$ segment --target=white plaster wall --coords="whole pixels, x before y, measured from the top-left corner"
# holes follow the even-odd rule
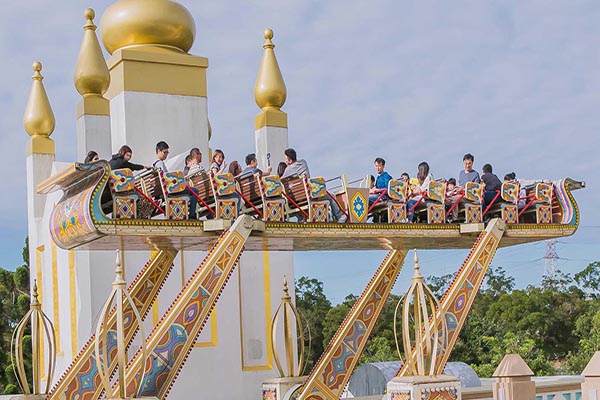
[[[111,120],[112,150],[114,154],[122,144],[128,144],[133,150],[133,162],[146,165],[151,163],[156,159],[155,146],[158,141],[164,140],[170,145],[170,154],[177,154],[187,152],[193,147],[198,147],[206,160],[208,156],[208,131],[207,98],[201,97],[137,92],[122,92],[110,100]]]
[[[284,150],[288,148],[288,128],[274,127],[266,126],[255,131],[255,142],[258,165],[261,170],[265,170],[267,166],[267,153],[270,153],[271,166],[273,167],[273,174],[276,173],[279,162],[285,161]]]
[[[98,153],[100,159],[110,160],[111,156],[111,150],[110,117],[97,115],[82,115],[77,121],[77,161],[83,162],[89,150],[93,150]]]

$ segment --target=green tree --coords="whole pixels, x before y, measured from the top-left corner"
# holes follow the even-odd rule
[[[596,299],[600,298],[600,260],[595,262],[591,263],[585,268],[581,271],[574,275],[574,279],[577,284],[585,291],[586,295],[591,298]]]
[[[300,315],[310,334],[310,347],[306,355],[306,369],[310,370],[324,351],[323,325],[327,318],[327,313],[331,308],[331,304],[325,295],[323,289],[323,283],[314,278],[300,277],[296,282],[296,306]]]
[[[0,268],[0,392],[6,394],[18,393],[18,386],[14,374],[10,359],[11,341],[13,331],[18,323],[29,309],[29,258],[24,256],[28,255],[28,240],[26,239],[22,254],[23,258],[24,264],[11,271]],[[28,334],[24,339],[24,349],[26,370],[31,371],[31,339]]]

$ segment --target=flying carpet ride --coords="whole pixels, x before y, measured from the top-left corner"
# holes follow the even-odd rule
[[[218,233],[229,227],[238,216],[237,200],[243,203],[240,213],[252,216],[258,224],[245,245],[248,250],[341,250],[418,248],[471,248],[473,235],[484,230],[483,214],[498,215],[507,225],[502,245],[506,246],[574,234],[579,224],[579,211],[571,191],[585,187],[585,183],[566,178],[555,182],[541,182],[529,188],[525,197],[519,197],[520,188],[517,182],[505,182],[497,195],[498,200],[484,210],[481,199],[483,190],[480,184],[467,185],[461,210],[465,223],[446,223],[444,198],[445,182],[435,181],[431,183],[429,192],[415,208],[415,212],[421,211],[423,223],[406,223],[407,186],[401,181],[391,180],[388,190],[391,199],[367,210],[368,189],[348,187],[343,178],[339,191],[333,195],[328,192],[324,178],[293,177],[286,180],[278,177],[254,175],[237,181],[231,174],[214,175],[204,172],[188,178],[179,171],[158,174],[154,170],[135,178],[130,170],[111,170],[107,162],[99,161],[91,164],[74,163],[38,185],[38,194],[62,190],[63,196],[53,209],[50,219],[50,229],[53,240],[62,249],[82,248],[94,250],[113,249],[123,239],[129,249],[146,249],[150,243],[157,249],[181,249],[206,250],[214,244]],[[189,196],[183,192],[189,186],[198,188],[198,214],[209,216],[207,220],[187,220]],[[344,224],[328,222],[328,202],[321,200],[329,194],[350,218]],[[366,223],[368,211],[374,212],[378,207],[389,215],[389,223]],[[103,193],[109,189],[112,196],[107,200]],[[304,222],[292,222],[298,215]],[[526,206],[516,206],[523,199]]]

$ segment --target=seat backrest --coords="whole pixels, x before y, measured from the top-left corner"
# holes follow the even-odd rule
[[[314,178],[306,178],[304,179],[307,197],[312,200],[321,198],[327,195],[327,191],[325,179],[321,177],[316,177]]]
[[[235,193],[236,187],[236,182],[233,175],[230,173],[224,173],[216,175],[211,172],[211,180],[213,185],[213,189],[216,197],[226,196]]]
[[[262,195],[266,198],[272,198],[281,196],[283,192],[283,185],[279,176],[275,175],[269,176],[263,176],[260,180],[261,184],[260,187]]]
[[[194,187],[198,192],[199,197],[205,200],[214,198],[212,186],[211,179],[209,175],[205,170],[201,170],[201,171],[194,175],[189,177],[190,186]]]
[[[251,203],[255,204],[262,200],[260,185],[259,180],[260,179],[259,174],[254,175],[254,174],[242,178],[237,180],[242,196],[249,200]]]
[[[141,178],[134,181],[135,186],[139,189],[146,195],[151,198],[158,198],[163,197],[162,187],[161,186],[157,169],[148,173],[144,174]]]
[[[485,185],[484,183],[466,182],[465,188],[464,197],[466,201],[477,204],[481,204],[483,200]]]
[[[446,182],[439,180],[432,180],[429,184],[427,196],[429,200],[432,200],[443,204],[445,202],[446,188]]]
[[[283,178],[282,177],[281,182],[284,188],[286,195],[301,207],[308,204],[308,199],[306,193],[304,179],[303,177],[295,176]]]
[[[553,186],[551,183],[543,183],[541,182],[536,184],[535,189],[535,198],[538,202],[548,204],[552,204]]]
[[[519,199],[520,189],[520,185],[518,181],[509,181],[503,183],[501,189],[501,196],[504,201],[510,203],[517,204]]]
[[[128,167],[123,169],[111,170],[109,180],[110,190],[112,194],[131,192],[135,190],[134,177],[132,171]]]
[[[169,172],[165,172],[159,169],[159,177],[164,196],[167,197],[174,194],[178,194],[182,192],[186,189],[186,185],[185,176],[183,172],[178,170]]]
[[[388,189],[387,194],[390,199],[397,202],[401,203],[405,203],[408,198],[408,191],[409,185],[407,181],[398,179],[391,179],[388,184]]]

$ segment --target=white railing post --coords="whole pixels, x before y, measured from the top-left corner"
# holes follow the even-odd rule
[[[535,400],[536,394],[536,388],[535,383],[530,379],[534,374],[521,357],[517,354],[508,354],[501,361],[493,375],[496,379],[493,385],[493,400]]]

